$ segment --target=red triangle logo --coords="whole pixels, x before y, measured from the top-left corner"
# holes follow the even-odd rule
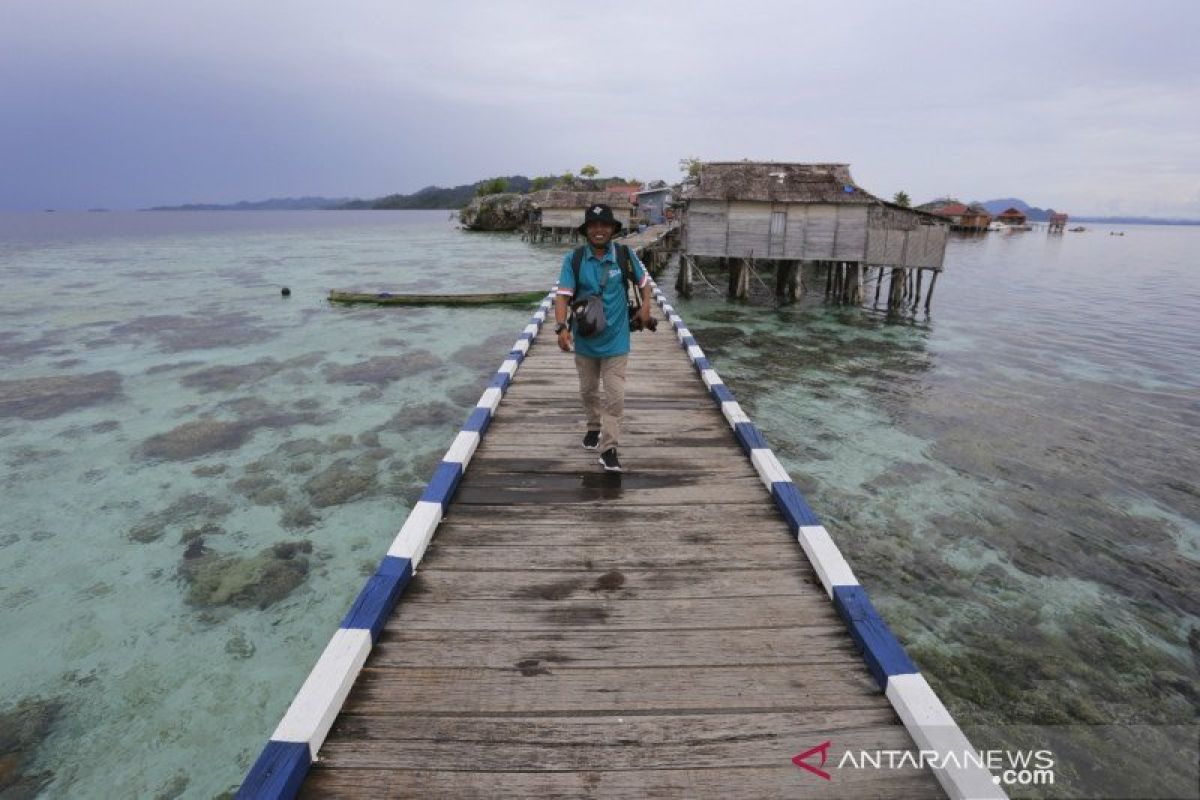
[[[819,768],[825,766],[828,758],[828,751],[831,746],[831,741],[826,741],[821,744],[797,755],[792,758],[792,762],[798,767],[813,773],[825,780],[831,780],[831,774]],[[805,760],[820,752],[820,762],[819,767],[810,764]]]

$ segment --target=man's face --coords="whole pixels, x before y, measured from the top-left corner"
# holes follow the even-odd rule
[[[592,221],[587,224],[586,231],[586,235],[589,242],[592,246],[598,248],[606,246],[610,241],[615,231],[615,227],[606,222]]]

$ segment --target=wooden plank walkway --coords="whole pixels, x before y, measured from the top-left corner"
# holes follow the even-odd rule
[[[784,519],[667,324],[656,333],[636,333],[628,371],[626,418],[620,449],[625,475],[604,474],[594,452],[581,449],[583,422],[572,358],[545,335],[528,351],[399,605],[388,619],[300,790],[303,797],[629,797],[743,798],[945,796],[933,773],[915,768],[840,770],[831,782],[793,765],[791,757],[831,739],[833,751],[915,749],[913,740],[877,683]]]

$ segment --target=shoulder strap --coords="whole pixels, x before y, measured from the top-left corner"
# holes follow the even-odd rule
[[[632,297],[634,306],[640,309],[641,303],[641,297],[638,291],[632,267],[632,261],[628,245],[622,244],[617,244],[617,258],[626,288],[627,297]]]
[[[585,254],[585,245],[575,249],[572,255],[572,261],[571,261],[574,278],[574,288],[575,296],[577,299],[580,292],[580,274],[582,262]]]

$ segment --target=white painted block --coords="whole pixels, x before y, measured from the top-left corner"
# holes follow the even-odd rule
[[[676,314],[669,314],[668,319],[672,324],[677,323],[682,324],[682,320],[680,316]]]
[[[674,307],[668,304],[664,304],[662,307],[663,311],[669,314],[674,312]]]
[[[764,448],[751,449],[751,460],[762,481],[770,491],[773,483],[783,481],[791,481],[789,476],[774,454],[772,450]]]
[[[418,501],[412,510],[388,551],[387,555],[399,558],[407,558],[411,560],[414,572],[426,548],[443,516],[443,510],[441,502]]]
[[[851,569],[827,531],[823,526],[817,526],[800,526],[798,533],[798,541],[815,570],[828,595],[832,598],[834,586],[859,584]]]
[[[705,357],[703,351],[698,345],[693,345],[688,347],[687,351],[690,359],[694,362],[697,359]]]
[[[943,754],[956,753],[956,762],[963,762],[966,754],[977,753],[922,675],[914,673],[889,677],[886,694],[919,749],[937,751],[940,763],[946,759]],[[972,765],[933,769],[935,776],[949,797],[955,800],[1006,800],[1007,794],[986,768]]]
[[[540,329],[540,326],[536,324],[530,323],[523,330],[524,333],[530,333],[535,339]]]
[[[545,320],[546,314],[545,310],[540,310],[534,314],[533,318],[538,320],[539,323]]]
[[[707,388],[711,389],[715,385],[723,383],[716,371],[710,368],[701,371],[701,376]]]
[[[307,743],[313,760],[327,735],[371,649],[370,631],[365,629],[339,629],[333,636],[271,737],[273,741]]]
[[[506,359],[501,365],[498,370],[498,372],[514,375],[518,368],[518,362],[514,359]]]
[[[489,387],[482,395],[476,407],[484,407],[489,409],[493,415],[502,397],[502,390],[497,387]]]
[[[682,342],[684,338],[691,335],[690,330],[685,327],[677,329],[676,333],[678,341]]]
[[[736,428],[737,423],[750,422],[749,418],[742,409],[737,401],[726,401],[721,404],[722,413],[730,424],[731,428]]]
[[[517,340],[512,349],[519,351],[523,353],[527,353],[530,345],[530,340],[524,339]]]
[[[460,431],[443,459],[445,461],[463,464],[464,470],[480,442],[480,434],[475,431]]]

